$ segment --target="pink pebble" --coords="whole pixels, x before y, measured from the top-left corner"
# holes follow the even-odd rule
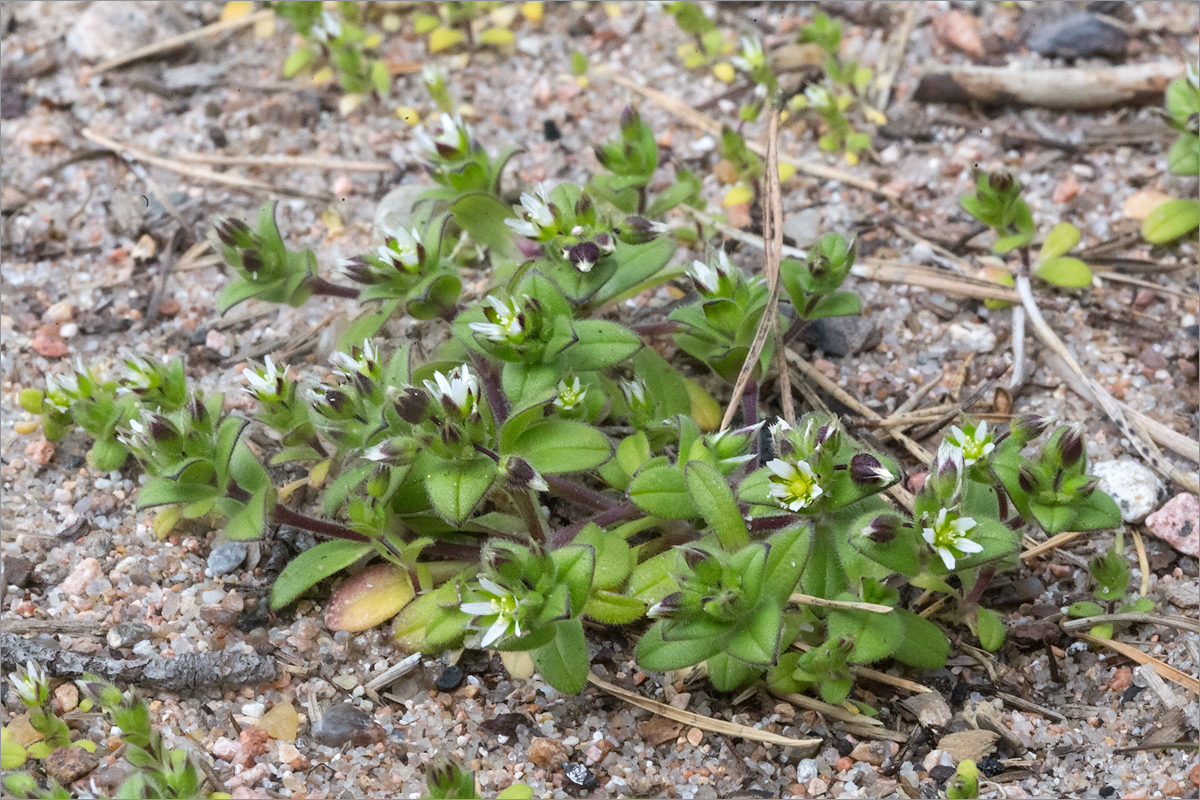
[[[1174,497],[1160,508],[1145,519],[1145,526],[1148,532],[1165,541],[1181,553],[1195,557],[1200,556],[1200,502],[1194,494],[1181,493]]]

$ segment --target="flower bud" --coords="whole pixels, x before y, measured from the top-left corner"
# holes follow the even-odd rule
[[[391,397],[398,415],[405,421],[415,425],[424,421],[428,409],[429,399],[429,394],[414,387],[407,387],[402,390],[397,389]]]
[[[998,193],[1002,194],[1010,190],[1014,184],[1014,179],[1007,171],[1000,171],[989,175],[988,182],[990,187]]]
[[[1018,484],[1022,490],[1028,494],[1034,493],[1037,489],[1040,482],[1035,472],[1028,465],[1021,465],[1018,470]]]
[[[264,262],[261,256],[256,250],[247,249],[242,251],[242,265],[244,270],[251,273],[256,273],[264,267]]]
[[[1023,444],[1039,437],[1056,424],[1056,417],[1031,414],[1023,414],[1013,419],[1010,425],[1010,433],[1018,443]]]
[[[547,491],[549,487],[544,479],[525,459],[517,456],[511,456],[504,460],[500,467],[500,473],[506,477],[511,487],[518,491]]]
[[[850,463],[850,474],[853,481],[859,485],[882,484],[889,484],[895,477],[875,456],[865,453],[859,453],[852,457]]]
[[[877,544],[887,544],[894,540],[899,532],[901,524],[899,518],[893,515],[882,515],[875,518],[862,530],[862,534]]]
[[[652,618],[669,618],[682,609],[682,592],[677,591],[668,595],[654,605],[646,612],[646,616]]]
[[[1056,440],[1056,447],[1063,466],[1069,468],[1079,462],[1084,452],[1084,446],[1080,430],[1073,426],[1064,431],[1062,435]]]

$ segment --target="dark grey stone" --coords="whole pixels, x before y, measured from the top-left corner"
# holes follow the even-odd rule
[[[881,340],[881,334],[876,323],[869,319],[859,316],[843,316],[814,320],[803,329],[802,337],[806,343],[830,356],[841,357],[867,350],[877,345]]]

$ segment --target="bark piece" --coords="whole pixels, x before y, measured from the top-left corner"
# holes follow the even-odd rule
[[[913,95],[913,101],[931,103],[981,103],[985,105],[1026,105],[1053,109],[1084,110],[1137,105],[1160,105],[1167,85],[1185,72],[1182,64],[1169,61],[1107,68],[1083,68],[1018,70],[988,67],[969,67],[931,71],[922,77]]]

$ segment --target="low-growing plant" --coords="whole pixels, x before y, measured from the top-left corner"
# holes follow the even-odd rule
[[[259,407],[254,422],[223,411],[223,397],[175,387],[183,366],[143,369],[124,394],[79,367],[72,392],[60,398],[59,381],[27,405],[58,435],[77,425],[133,454],[147,475],[137,505],[162,510],[160,530],[181,517],[207,517],[231,539],[264,537],[281,522],[328,538],[290,561],[272,587],[272,608],[284,607],[336,572],[366,566],[335,589],[325,619],[334,630],[358,631],[389,621],[405,649],[432,652],[461,647],[525,652],[546,681],[564,692],[579,692],[589,676],[585,618],[609,625],[649,625],[635,651],[643,668],[665,670],[704,664],[715,687],[734,690],[762,677],[779,692],[815,690],[832,703],[850,697],[853,665],[891,658],[923,669],[943,666],[950,643],[936,622],[906,610],[904,599],[915,588],[948,595],[943,619],[972,625],[996,647],[995,622],[977,604],[995,570],[1014,564],[1020,529],[1034,524],[1049,533],[1114,527],[1121,522],[1114,503],[1087,476],[1081,431],[1063,426],[1032,450],[1049,423],[1021,419],[1004,433],[967,418],[947,436],[911,509],[895,510],[881,496],[901,478],[897,462],[853,439],[837,419],[816,414],[764,427],[758,385],[769,378],[772,345],[769,341],[744,392],[741,428],[719,430],[720,409],[713,397],[643,340],[671,333],[680,352],[733,383],[768,304],[765,280],[736,266],[722,247],[685,270],[671,266],[679,248],[663,215],[697,196],[688,173],[654,196],[647,191],[659,157],[650,127],[628,111],[617,138],[598,149],[605,172],[586,184],[530,189],[510,208],[497,191],[504,159],[492,159],[449,114],[429,141],[429,189],[416,229],[392,232],[381,247],[344,265],[356,289],[320,279],[314,253],[287,249],[267,205],[255,227],[222,219],[215,230],[233,275],[218,308],[249,298],[298,305],[316,293],[380,304],[361,322],[326,376],[302,378],[269,360],[244,374]],[[841,288],[855,258],[854,243],[829,233],[801,260],[783,261],[780,311],[791,330],[822,317],[859,313],[859,298]],[[309,517],[285,503],[243,433],[250,423],[271,431],[279,447],[263,457],[305,468],[322,495],[324,518]],[[406,345],[382,352],[374,336],[393,312],[443,324],[447,339],[423,361]],[[621,303],[686,275],[679,303],[647,324],[618,322]],[[1009,188],[987,181],[986,217],[1025,236],[1029,227]],[[463,301],[456,250],[479,253],[471,265],[491,267],[485,289]],[[91,389],[121,405],[119,413],[91,414]]]
[[[1179,136],[1168,152],[1168,172],[1181,176],[1196,176],[1200,170],[1200,75],[1195,64],[1188,64],[1186,76],[1171,81],[1166,91],[1164,115],[1169,125],[1179,132]],[[1142,236],[1152,244],[1164,244],[1181,238],[1200,228],[1200,202],[1192,198],[1180,198],[1165,201],[1152,210],[1143,222]]]
[[[282,68],[284,76],[290,78],[302,73],[310,74],[313,82],[319,85],[336,81],[345,93],[340,103],[342,113],[349,113],[369,97],[384,99],[390,94],[391,76],[385,62],[371,56],[382,40],[382,33],[366,28],[364,16],[366,4],[343,0],[334,4],[296,0],[281,0],[272,4],[276,14],[290,21],[304,43],[289,54]]]

